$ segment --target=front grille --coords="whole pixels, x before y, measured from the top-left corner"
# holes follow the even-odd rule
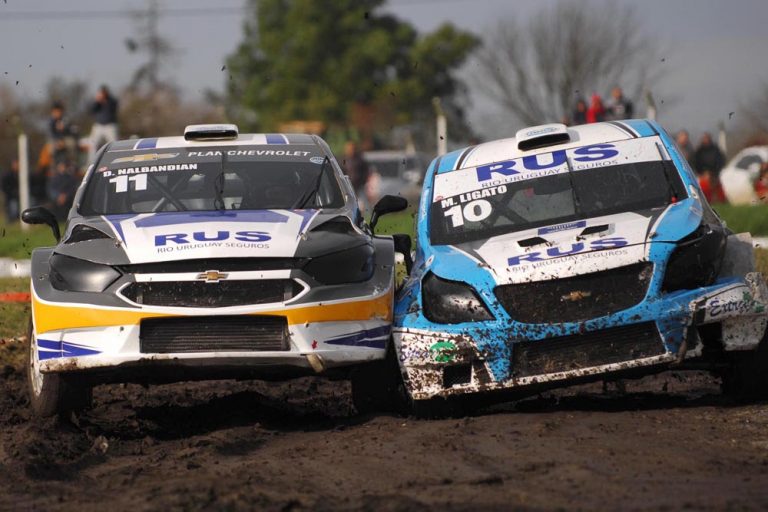
[[[145,353],[188,353],[201,352],[284,351],[289,349],[287,331],[287,323],[284,317],[260,316],[216,316],[210,317],[158,318],[142,320],[140,327],[140,352]]]
[[[515,377],[523,377],[560,372],[617,363],[664,354],[665,349],[654,321],[571,335],[532,341],[524,341],[513,344],[512,370]]]
[[[224,272],[282,270],[300,268],[309,260],[298,258],[219,258],[215,259],[196,259],[124,265],[118,267],[121,272],[128,274],[140,274],[204,272],[213,269]]]
[[[303,288],[296,281],[289,279],[269,279],[267,280],[243,280],[221,281],[213,283],[201,281],[148,282],[132,283],[120,292],[128,299],[139,304],[172,307],[190,307],[211,308],[272,303],[286,301],[299,294]]]
[[[504,285],[495,288],[496,297],[508,313],[514,320],[525,323],[551,323],[576,322],[611,314],[636,305],[645,298],[653,272],[653,264],[644,262],[613,269],[568,278],[520,284]]]

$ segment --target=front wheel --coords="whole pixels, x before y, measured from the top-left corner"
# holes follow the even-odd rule
[[[72,411],[78,411],[90,407],[92,399],[92,387],[76,383],[60,375],[53,373],[41,373],[40,368],[40,361],[38,351],[38,345],[30,322],[28,334],[28,346],[27,375],[30,404],[35,415],[42,417],[47,417]]]
[[[351,376],[352,399],[354,407],[359,414],[365,414],[377,412],[387,412],[400,413],[404,412],[406,403],[404,386],[393,344],[390,340],[385,359],[357,367],[352,371]]]
[[[731,360],[730,365],[722,376],[722,389],[725,394],[741,399],[763,399],[768,398],[768,334],[766,334],[755,350],[736,352],[730,354]]]

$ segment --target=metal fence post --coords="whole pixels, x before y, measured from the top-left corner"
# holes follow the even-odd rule
[[[30,207],[29,188],[29,171],[28,148],[28,140],[25,132],[18,135],[18,139],[19,191],[19,214]],[[21,229],[26,232],[30,227],[25,223],[21,222]]]

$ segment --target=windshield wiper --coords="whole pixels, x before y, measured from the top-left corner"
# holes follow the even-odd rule
[[[223,193],[225,178],[226,152],[222,151],[221,169],[219,174],[216,177],[214,181],[214,209],[221,211],[226,209],[223,197]]]
[[[320,187],[325,172],[326,166],[330,161],[327,155],[325,156],[319,173],[317,178],[310,188],[304,192],[301,196],[291,208],[292,209],[304,209],[312,198],[315,197]]]
[[[573,170],[571,163],[569,158],[566,158],[566,163],[568,168],[568,172],[567,172],[572,194],[572,199],[574,203],[574,211],[579,213],[581,203],[577,194],[574,181],[572,176]]]

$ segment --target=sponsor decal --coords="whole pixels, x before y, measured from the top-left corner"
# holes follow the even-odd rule
[[[590,243],[580,242],[570,244],[570,248],[560,247],[553,247],[549,248],[544,251],[536,251],[521,255],[508,258],[508,266],[513,267],[517,266],[524,262],[542,262],[560,257],[605,250],[608,249],[616,249],[628,245],[628,241],[624,238],[620,237],[611,237],[591,241]],[[611,253],[600,253],[599,256],[609,256]]]
[[[455,360],[457,349],[456,345],[450,341],[439,341],[429,347],[429,351],[436,362],[445,363],[451,362]]]
[[[148,153],[150,154],[131,155],[133,156],[121,157],[116,159],[112,161],[112,164],[127,163],[137,163],[160,160],[161,159],[170,159],[178,157],[180,153]]]
[[[754,299],[753,295],[748,291],[744,291],[741,300],[722,300],[718,298],[714,298],[709,304],[709,312],[711,317],[714,318],[727,313],[749,314],[754,313],[762,313],[765,309],[764,305]]]
[[[312,153],[308,151],[290,150],[268,150],[244,149],[242,150],[228,150],[224,152],[220,150],[204,151],[189,151],[187,154],[188,157],[200,157],[221,156],[225,154],[228,156],[289,156],[304,157],[308,156]]]
[[[325,158],[324,157],[315,156],[311,157],[310,157],[309,161],[312,163],[320,165],[321,163],[322,165],[325,160]]]
[[[177,233],[159,234],[154,236],[154,245],[158,253],[172,252],[176,251],[209,248],[234,248],[267,249],[271,248],[269,242],[272,238],[268,233],[260,231],[243,231],[231,232],[227,230],[216,230],[215,232],[199,231],[184,233]]]
[[[606,160],[616,157],[619,153],[614,144],[606,143],[581,147],[573,150],[558,150],[551,153],[547,153],[527,156],[522,158],[498,162],[491,164],[478,166],[476,170],[477,180],[481,182],[491,180],[495,177],[509,177],[521,174],[526,171],[540,171],[564,166],[569,155],[576,162],[581,162],[585,163]]]

